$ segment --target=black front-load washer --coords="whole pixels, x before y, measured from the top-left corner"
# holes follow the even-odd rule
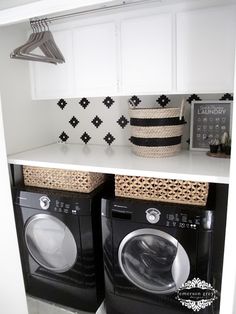
[[[139,313],[160,314],[194,313],[193,309],[183,306],[177,298],[177,289],[188,280],[197,278],[213,285],[212,278],[212,265],[213,211],[203,207],[175,204],[116,198],[102,200],[102,224],[104,255],[106,302],[107,314],[135,314]],[[212,305],[199,311],[199,313],[213,313]]]
[[[14,202],[14,207],[18,237],[25,283],[26,291],[31,295],[74,308],[90,311],[96,311],[104,296],[103,262],[102,257],[101,230],[101,187],[89,194],[59,191],[34,188],[28,188],[16,189],[13,190]]]

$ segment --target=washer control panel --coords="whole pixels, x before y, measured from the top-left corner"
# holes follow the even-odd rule
[[[185,213],[170,213],[166,214],[166,226],[169,227],[177,227],[183,229],[197,229],[201,224],[201,216],[199,215],[189,215]]]
[[[152,224],[156,224],[160,219],[161,212],[158,209],[154,208],[150,208],[146,210],[146,218],[148,222]]]
[[[154,208],[149,208],[145,210],[145,217],[147,222],[151,224],[156,224],[167,227],[171,227],[183,229],[190,229],[197,230],[200,228],[206,230],[212,229],[214,222],[213,211],[207,210],[200,212],[187,211],[177,210],[179,211],[172,210],[168,210],[168,211],[164,208],[160,209]]]

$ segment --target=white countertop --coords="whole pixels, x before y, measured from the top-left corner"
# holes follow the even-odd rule
[[[205,152],[199,152],[183,150],[176,156],[163,158],[145,158],[134,155],[131,151],[131,147],[121,146],[114,146],[110,147],[97,145],[61,144],[53,144],[49,145],[8,156],[8,162],[12,164],[56,168],[96,172],[100,172],[112,174],[131,175],[172,179],[178,179],[218,183],[229,183],[229,177],[230,159],[208,157]]]

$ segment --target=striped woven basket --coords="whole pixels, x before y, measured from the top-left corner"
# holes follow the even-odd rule
[[[175,155],[177,153],[181,150],[181,138],[183,133],[185,121],[181,113],[183,109],[177,108],[170,108],[136,109],[130,108],[129,113],[130,113],[131,135],[132,151],[137,155],[145,157],[163,157]]]

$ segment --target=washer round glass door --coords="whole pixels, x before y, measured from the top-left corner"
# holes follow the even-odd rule
[[[141,289],[148,292],[158,294],[166,294],[175,292],[188,278],[190,271],[190,264],[188,256],[181,244],[172,236],[165,232],[153,229],[140,229],[130,233],[121,241],[118,252],[119,265],[123,273],[129,281]]]
[[[60,273],[68,271],[75,263],[77,258],[77,248],[76,243],[72,234],[68,227],[61,221],[55,217],[50,215],[44,214],[38,214],[31,217],[27,222],[25,228],[25,239],[27,247],[31,255],[38,264],[47,269],[55,272]]]

